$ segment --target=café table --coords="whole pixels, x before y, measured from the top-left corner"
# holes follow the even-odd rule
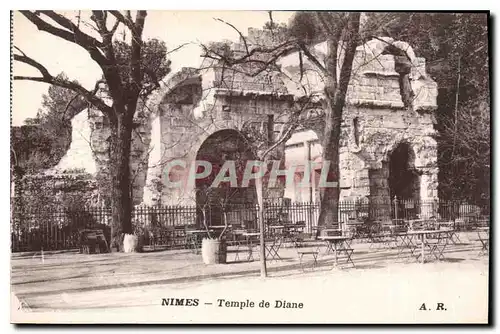
[[[209,229],[222,229],[226,228],[226,225],[211,225],[210,224]],[[228,228],[232,227],[230,226],[232,225],[227,225]]]
[[[370,248],[372,248],[374,244],[379,246],[376,248],[381,248],[386,247],[390,248],[395,241],[396,243],[396,234],[398,234],[398,229],[400,229],[402,225],[396,225],[391,221],[377,221],[372,224],[372,227],[370,233],[369,232]]]
[[[270,230],[272,230],[272,234],[280,234],[285,228],[285,226],[283,225],[269,225],[268,228]]]
[[[346,262],[351,262],[354,266],[354,264],[351,258],[352,252],[353,250],[348,247],[348,242],[352,238],[345,236],[325,236],[327,235],[318,237],[318,238],[326,243],[326,249],[325,254],[329,254],[330,251],[334,252],[335,258],[334,267],[338,266],[338,252],[345,252],[347,257]]]
[[[448,238],[448,231],[444,230],[421,230],[417,231],[409,231],[405,233],[410,238],[416,237],[420,241],[420,245],[413,243],[413,247],[412,255],[414,255],[414,252],[417,251],[418,246],[420,246],[420,252],[416,256],[417,260],[421,257],[421,264],[425,263],[425,249],[430,247],[430,254],[432,254],[438,258],[441,258],[445,247],[446,247]],[[432,244],[428,242],[428,235],[438,235],[438,240],[437,238],[438,243]],[[444,238],[440,236],[445,233],[446,237]],[[444,240],[444,244],[440,241]],[[437,256],[435,252],[439,252]]]
[[[449,229],[454,229],[455,227],[455,222],[453,221],[439,221],[438,220],[437,225],[439,228],[443,227]]]
[[[220,237],[220,236],[224,230],[225,228],[226,230],[226,225],[213,225],[209,226],[209,229],[212,230],[218,234],[218,237]],[[231,225],[227,225],[227,229],[230,229],[232,227]]]
[[[409,229],[412,230],[413,230],[415,226],[413,225],[420,225],[425,223],[427,221],[424,219],[411,219],[409,220],[404,220],[405,224],[407,224]]]
[[[290,232],[303,232],[304,228],[305,228],[305,224],[290,223],[288,224],[284,224],[285,229],[286,229]]]
[[[490,220],[488,219],[480,219],[476,221],[476,226],[479,228],[489,228]]]
[[[340,228],[326,227],[328,228],[314,227],[313,226],[313,231],[318,231],[323,232],[324,235],[337,234],[342,233],[342,229]]]
[[[268,229],[273,230],[271,234],[275,237],[277,243],[279,238],[279,245],[289,242],[293,244],[295,244],[295,236],[299,233],[296,228],[303,228],[303,226],[296,226],[293,224],[283,224],[279,225],[270,225],[269,224]]]

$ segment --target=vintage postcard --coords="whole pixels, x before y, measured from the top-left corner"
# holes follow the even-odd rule
[[[11,286],[11,323],[16,323],[305,324],[489,324],[490,222],[490,122],[489,12],[193,11],[125,10],[11,11],[12,104],[11,109],[11,209],[10,216]]]

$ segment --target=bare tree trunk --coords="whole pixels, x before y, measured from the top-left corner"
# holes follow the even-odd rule
[[[260,269],[261,277],[263,278],[267,277],[267,266],[265,256],[265,231],[264,210],[264,206],[263,185],[262,178],[258,177],[255,181],[259,208],[258,212],[258,216],[260,237]]]
[[[460,91],[461,70],[461,59],[460,54],[458,60],[457,73],[457,81],[456,85],[457,85],[455,97],[454,119],[454,133],[452,151],[451,158],[453,159],[454,157],[456,145],[457,128],[458,114],[459,93]]]
[[[111,170],[109,171],[111,175],[111,213],[112,217],[111,236],[111,242],[112,248],[121,251],[123,248],[123,235],[126,233],[131,235],[133,231],[131,218],[132,210],[132,206],[130,188],[130,157],[131,143],[132,121],[131,117],[124,115],[119,118],[118,124],[112,124],[112,133],[110,139],[110,162]]]
[[[341,125],[347,90],[351,75],[352,65],[356,50],[360,19],[360,13],[352,13],[349,17],[349,21],[342,37],[343,45],[345,54],[342,63],[339,81],[337,86],[337,74],[336,69],[338,60],[337,55],[339,44],[339,40],[332,40],[328,41],[328,51],[326,63],[326,68],[330,75],[326,78],[324,91],[326,104],[325,109],[325,128],[323,142],[323,161],[330,161],[327,181],[337,181],[337,187],[324,188],[322,192],[318,225],[324,225],[330,222],[337,222],[338,218],[338,208],[340,191],[339,186],[339,152],[341,129]]]
[[[330,161],[328,173],[327,181],[332,182],[334,181],[339,182],[339,154],[340,126],[342,114],[342,110],[339,112],[338,108],[335,108],[334,101],[327,101],[327,107],[331,110],[325,113],[326,120],[324,137],[323,142],[323,161]],[[320,212],[318,225],[324,225],[330,223],[337,222],[338,218],[338,213],[339,187],[321,188]]]

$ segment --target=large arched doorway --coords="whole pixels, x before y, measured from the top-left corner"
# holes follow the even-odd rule
[[[389,157],[389,175],[388,179],[390,196],[391,200],[395,198],[402,204],[401,209],[407,210],[410,215],[414,215],[418,214],[420,194],[420,176],[415,167],[415,155],[408,143],[404,142],[398,144]]]
[[[197,179],[195,184],[196,190],[196,199],[198,222],[202,223],[205,218],[207,225],[223,225],[226,218],[229,224],[239,224],[255,220],[255,217],[251,214],[257,202],[257,197],[255,187],[251,182],[249,187],[241,187],[241,183],[244,171],[248,160],[255,160],[254,156],[248,144],[243,137],[238,131],[229,129],[215,132],[204,141],[197,152],[196,159],[209,162],[212,167],[211,173],[206,177],[201,179]],[[218,187],[213,187],[213,183],[222,167],[228,161],[234,161],[237,181],[237,187],[232,187],[230,182],[221,182]],[[227,172],[224,176],[228,176]]]

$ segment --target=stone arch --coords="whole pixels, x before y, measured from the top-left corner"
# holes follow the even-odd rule
[[[414,149],[414,144],[409,138],[405,137],[404,138],[397,140],[394,141],[387,147],[384,159],[385,163],[389,161],[392,154],[402,145],[407,145],[409,149],[409,154],[411,159],[411,163],[415,168],[417,159],[415,150]]]
[[[161,198],[161,203],[173,205],[181,203],[187,205],[196,205],[196,192],[195,185],[188,182],[180,189],[175,188],[171,189],[165,186],[165,179],[164,168],[170,161],[179,159],[182,160],[186,167],[183,173],[184,177],[188,177],[189,168],[197,159],[198,153],[204,144],[211,138],[222,132],[232,132],[242,136],[237,121],[226,121],[224,122],[214,121],[209,123],[200,123],[189,128],[185,128],[181,135],[173,132],[177,129],[169,128],[165,130],[157,130],[157,140],[162,142],[156,144],[155,157],[149,164],[157,166],[151,173],[150,179],[158,179],[163,185],[159,193],[151,192],[150,197]],[[167,138],[161,137],[166,133],[170,136],[175,134],[176,137]],[[159,119],[158,122],[166,122]],[[159,124],[157,128],[161,128]]]
[[[412,172],[415,172],[418,161],[417,153],[414,149],[413,139],[404,132],[395,133],[384,131],[371,135],[368,141],[376,144],[369,147],[363,148],[362,152],[368,168],[369,191],[370,197],[371,215],[373,219],[390,219],[395,217],[395,213],[393,205],[394,188],[394,172],[391,173],[391,165],[394,165],[394,159],[391,159],[395,153],[398,154],[400,149],[404,147],[406,151],[407,158],[403,163],[409,166]],[[418,180],[412,182],[416,189],[420,184]],[[397,191],[398,199],[402,195]]]
[[[214,132],[205,138],[196,150],[195,161],[203,160],[209,163],[212,169],[211,173],[204,178],[195,180],[194,187],[198,221],[205,219],[208,225],[223,225],[226,218],[230,224],[237,224],[241,223],[245,220],[252,217],[241,217],[242,214],[253,212],[251,209],[257,204],[257,196],[255,187],[251,184],[247,187],[242,187],[241,184],[247,161],[256,159],[249,144],[239,130],[226,128]],[[222,166],[229,161],[233,161],[235,169],[237,185],[235,187],[228,182],[222,183],[216,187],[214,182]],[[197,172],[203,172],[203,167]]]
[[[414,203],[414,207],[410,204],[406,204],[400,203],[400,210],[406,210],[404,213],[406,216],[414,214],[423,218],[428,217],[437,216],[437,206],[438,196],[437,192],[438,184],[438,174],[436,148],[437,143],[432,137],[426,136],[415,136],[410,138],[406,136],[398,136],[392,144],[388,147],[384,165],[386,166],[390,160],[391,156],[402,143],[408,145],[410,155],[409,166],[410,172],[407,177],[408,179],[412,178],[413,186],[411,198]],[[400,216],[403,213],[399,211]],[[404,197],[401,199],[409,199]]]
[[[207,139],[215,135],[219,132],[224,131],[232,131],[237,132],[241,137],[242,135],[241,130],[241,126],[238,120],[232,120],[217,121],[213,121],[207,124],[201,124],[203,130],[198,136],[195,143],[192,147],[192,152],[198,152],[200,148]]]
[[[181,69],[181,71],[173,73],[160,82],[160,87],[151,94],[148,98],[146,102],[146,108],[154,113],[158,111],[161,104],[177,89],[190,85],[197,84],[201,84],[202,80],[199,69],[186,67]]]
[[[406,143],[411,147],[412,153],[414,159],[413,164],[416,169],[437,167],[437,143],[435,139],[427,135],[421,136],[410,136],[404,132],[403,133],[387,134],[387,136],[379,136],[370,138],[378,140],[391,138],[387,145],[380,146],[378,150],[375,150],[373,156],[372,155],[373,160],[380,162],[388,162],[389,157],[399,144]]]

